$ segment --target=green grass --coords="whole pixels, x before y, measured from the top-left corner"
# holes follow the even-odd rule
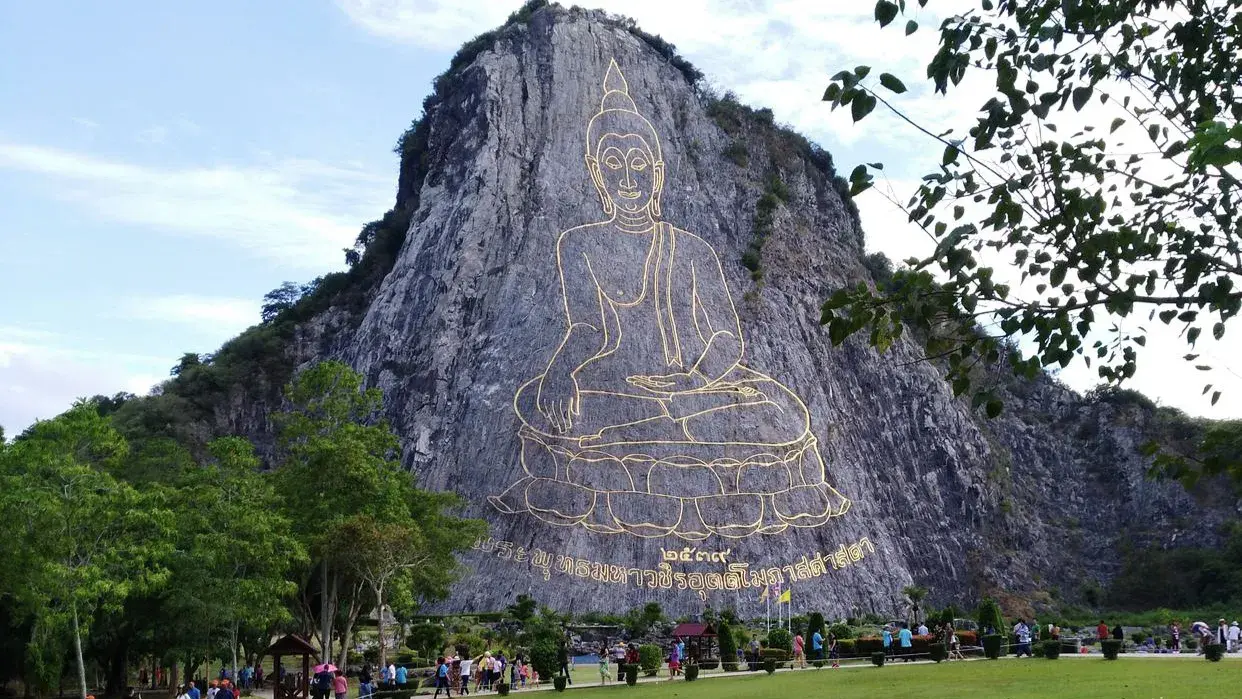
[[[855,669],[826,669],[779,673],[772,677],[760,672],[733,679],[702,679],[692,684],[680,680],[625,686],[623,682],[607,687],[575,692],[573,697],[607,699],[782,699],[827,696],[837,699],[857,699],[885,696],[917,696],[921,699],[958,699],[965,695],[995,699],[1150,699],[1234,695],[1242,667],[1235,660],[1212,664],[1202,659],[1123,658],[1113,662],[1094,657],[1050,661],[1039,659],[957,662],[932,665],[870,667]]]

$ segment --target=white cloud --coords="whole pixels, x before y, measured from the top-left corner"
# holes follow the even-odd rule
[[[341,248],[350,245],[362,224],[391,205],[393,185],[390,176],[308,160],[279,160],[246,166],[222,165],[207,167],[167,168],[148,167],[50,147],[0,142],[0,168],[36,176],[51,185],[48,191],[108,219],[186,235],[219,239],[257,254],[312,271],[341,264]]]
[[[259,322],[260,304],[251,299],[186,295],[162,296],[129,298],[122,304],[117,316],[125,319],[208,326],[214,334],[229,336]]]
[[[42,329],[0,326],[0,424],[10,438],[37,420],[51,418],[67,409],[75,399],[98,394],[110,395],[118,391],[144,394],[166,377],[173,360],[150,356],[81,350],[73,347],[93,344],[80,338],[68,338]]]
[[[84,117],[72,117],[71,120],[76,124],[90,130],[98,129],[99,125],[98,122]]]

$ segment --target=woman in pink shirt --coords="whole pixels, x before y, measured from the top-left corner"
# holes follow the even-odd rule
[[[793,653],[795,662],[802,668],[806,668],[806,663],[804,651],[804,640],[800,633],[793,638]]]
[[[343,672],[339,668],[335,672],[335,676],[333,682],[335,697],[335,699],[346,699],[348,692],[348,681]]]

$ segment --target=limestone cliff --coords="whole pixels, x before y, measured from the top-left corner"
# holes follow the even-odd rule
[[[792,587],[796,609],[895,611],[904,585],[927,585],[935,602],[972,603],[980,594],[1001,590],[1075,598],[1084,580],[1105,578],[1118,567],[1120,540],[1170,542],[1197,505],[1179,486],[1148,482],[1138,449],[1151,415],[1082,398],[1046,378],[1012,387],[1004,417],[989,421],[955,398],[907,339],[882,356],[856,340],[834,349],[817,321],[821,302],[838,286],[868,279],[861,226],[826,153],[771,123],[771,115],[702,93],[692,69],[626,22],[588,11],[549,7],[528,13],[471,45],[440,82],[423,118],[403,142],[403,160],[392,259],[349,277],[358,288],[337,290],[297,324],[287,356],[293,365],[334,357],[351,363],[385,392],[387,415],[404,441],[406,461],[427,488],[457,490],[491,523],[491,537],[463,561],[474,571],[441,607],[456,610],[500,609],[519,592],[566,610],[620,610],[652,599],[679,613],[728,606],[754,611],[765,579]],[[538,395],[514,401],[520,387],[544,374],[564,342],[582,287],[557,254],[562,232],[615,219],[604,200],[615,172],[650,187],[660,160],[659,220],[670,225],[666,243],[643,243],[636,259],[624,236],[591,239],[588,303],[609,327],[626,327],[635,355],[667,353],[668,341],[639,337],[626,296],[671,304],[659,327],[683,305],[699,336],[726,336],[734,350],[703,349],[700,373],[719,356],[732,363],[694,387],[710,396],[712,422],[696,422],[684,438],[645,440],[628,432],[592,441],[549,428]],[[641,422],[624,405],[673,411],[681,398],[670,393],[641,404],[623,367],[594,380],[624,396],[588,416],[603,426]],[[264,441],[270,390],[238,389],[216,409],[221,425]],[[591,119],[611,107],[643,142],[608,164]],[[650,288],[672,256],[693,267],[695,286],[683,294]],[[492,500],[546,467],[516,507]],[[622,91],[659,140],[658,151],[630,116]],[[801,401],[810,430],[786,435],[804,411],[780,393]],[[817,498],[834,488],[850,506]],[[758,403],[778,406],[778,418],[759,410]],[[698,350],[675,369],[691,370]],[[613,61],[621,75],[605,84]]]

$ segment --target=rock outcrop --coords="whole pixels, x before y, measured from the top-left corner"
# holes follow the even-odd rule
[[[1084,580],[1105,579],[1117,568],[1122,540],[1168,542],[1199,505],[1178,486],[1149,482],[1138,450],[1151,415],[1083,399],[1048,378],[1012,387],[1004,416],[989,421],[951,394],[935,367],[905,338],[883,356],[856,340],[834,349],[818,322],[820,305],[833,289],[865,279],[863,232],[827,154],[770,122],[772,115],[704,94],[686,65],[629,24],[596,12],[546,6],[488,36],[446,76],[419,127],[413,162],[404,162],[400,190],[410,223],[390,270],[354,311],[331,306],[300,325],[293,351],[297,364],[332,357],[348,361],[385,392],[387,415],[404,441],[406,461],[425,487],[458,491],[492,533],[463,559],[473,573],[456,586],[444,610],[500,609],[521,592],[565,610],[621,610],[652,599],[678,613],[725,607],[756,612],[763,583],[782,582],[797,607],[839,615],[899,609],[903,585],[926,585],[934,602],[967,604],[996,589],[1076,597]],[[223,410],[262,442],[264,404],[249,398]]]

